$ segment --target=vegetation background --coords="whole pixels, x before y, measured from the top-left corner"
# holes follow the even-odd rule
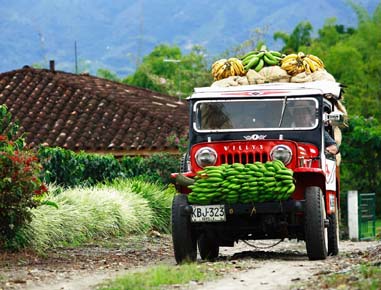
[[[349,27],[338,23],[337,18],[327,18],[324,25],[317,29],[307,20],[296,23],[291,32],[275,31],[269,40],[267,30],[256,29],[251,33],[246,33],[246,37],[235,42],[227,49],[211,58],[206,47],[202,45],[193,45],[185,52],[179,45],[158,44],[136,64],[136,69],[130,74],[121,77],[118,72],[105,68],[98,68],[96,74],[100,77],[127,84],[150,89],[183,98],[189,95],[195,86],[209,86],[213,81],[210,74],[210,63],[218,58],[232,56],[240,57],[246,52],[266,44],[269,49],[276,49],[272,44],[279,43],[279,50],[285,53],[301,51],[319,56],[325,63],[327,70],[341,83],[345,85],[344,103],[349,113],[348,127],[343,131],[343,143],[341,149],[343,159],[341,167],[341,192],[356,189],[360,192],[377,192],[378,215],[381,215],[381,134],[381,108],[380,104],[381,92],[381,1],[370,14],[368,8],[347,0],[347,4],[357,18],[357,24]],[[71,159],[70,153],[57,149],[54,154],[56,164],[67,164],[69,172],[81,172],[81,180],[66,176],[52,175],[53,171],[49,171],[49,164],[45,163],[45,181],[58,183],[65,178],[72,182],[77,181],[81,183],[84,179],[92,192],[91,186],[96,186],[97,182],[110,181],[118,177],[128,177],[141,176],[146,178],[154,176],[158,181],[165,175],[162,169],[174,165],[173,161],[154,156],[146,163],[139,159],[127,159],[122,162],[125,171],[122,176],[118,176],[120,165],[107,156],[97,159],[81,154]],[[13,227],[5,230],[12,233],[11,237],[16,238],[16,245],[35,244],[42,249],[51,242],[55,244],[86,240],[87,236],[76,237],[68,241],[54,241],[54,237],[60,237],[59,232],[49,237],[50,232],[54,233],[52,222],[44,224],[44,217],[51,214],[44,205],[34,210],[33,216],[43,213],[38,220],[42,223],[31,222],[36,228],[26,228],[17,232],[13,230],[14,224],[4,223]],[[160,186],[148,191],[144,189],[150,186],[144,183],[132,186],[121,180],[114,188],[121,189],[127,186],[132,195],[140,194],[143,199],[141,203],[127,197],[117,195],[116,199],[126,199],[128,204],[142,204],[153,211],[161,209],[155,206],[155,195],[149,195],[148,192],[161,192]],[[124,228],[125,224],[134,224],[129,222],[118,224],[116,234],[125,232],[144,231],[152,227],[164,231],[168,229],[168,219],[170,198],[165,198],[164,212],[160,221],[148,219],[142,229]],[[47,197],[62,210],[67,200],[71,206],[76,206],[78,198],[61,200],[63,192],[70,197],[70,189],[65,188],[51,193]],[[100,171],[98,175],[90,176],[83,164],[93,162],[106,169]],[[90,223],[85,216],[86,230],[93,229],[96,233],[101,225]],[[88,206],[85,199],[80,206],[89,207],[89,213],[106,214]],[[46,229],[46,240],[37,241],[35,237],[43,237],[41,229]],[[153,168],[154,164],[162,166],[158,170],[150,172],[146,168]],[[85,196],[89,189],[75,190]],[[4,219],[14,219],[15,214],[4,216]],[[174,136],[180,138],[182,146],[185,136]],[[40,151],[41,159],[44,163],[44,152]],[[4,148],[10,144],[5,138]],[[4,161],[14,160],[11,155]],[[57,8],[63,3],[56,1]],[[47,152],[46,156],[51,156],[53,152]],[[279,1],[279,5],[283,5],[285,1]],[[15,153],[11,145],[10,153]],[[64,184],[69,187],[77,184]],[[36,66],[44,67],[44,63]],[[173,194],[169,188],[169,196]],[[105,171],[110,175],[104,176]],[[100,195],[104,194],[101,188]],[[169,181],[160,180],[165,183]]]

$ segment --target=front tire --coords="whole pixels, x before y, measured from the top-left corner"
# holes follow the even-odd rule
[[[339,223],[338,221],[339,213],[337,205],[337,201],[336,200],[335,207],[335,213],[328,216],[330,223],[328,229],[328,255],[336,256],[339,252]]]
[[[310,260],[321,260],[326,259],[327,255],[328,233],[326,226],[326,217],[325,204],[323,198],[322,192],[320,188],[311,186],[306,188],[305,195],[305,214],[304,218],[305,228],[305,238],[307,254]]]
[[[172,236],[175,259],[178,264],[186,262],[194,262],[197,258],[197,242],[194,231],[193,232],[189,214],[187,215],[181,211],[182,207],[189,205],[186,194],[178,194],[173,198],[172,209],[172,216],[171,220],[172,226]]]
[[[212,261],[216,259],[218,257],[219,253],[219,246],[214,236],[210,234],[206,233],[202,233],[198,240],[198,245],[200,256],[203,260],[207,260]]]

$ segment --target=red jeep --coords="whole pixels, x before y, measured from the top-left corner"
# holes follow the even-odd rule
[[[184,155],[179,173],[172,173],[178,193],[174,198],[172,206],[172,234],[175,258],[178,263],[196,260],[198,247],[201,258],[213,260],[218,257],[220,246],[232,246],[240,240],[287,239],[305,240],[309,260],[325,259],[327,255],[338,255],[339,171],[334,157],[325,151],[326,133],[333,137],[332,125],[340,125],[343,117],[336,109],[337,102],[341,97],[342,90],[340,84],[333,82],[312,82],[308,83],[279,83],[221,88],[210,87],[196,88],[192,96],[188,98],[190,105],[189,151]],[[277,159],[293,172],[294,188],[288,198],[283,200],[269,199],[250,202],[211,202],[207,204],[194,202],[189,198],[198,172],[207,168],[229,165],[267,163]]]

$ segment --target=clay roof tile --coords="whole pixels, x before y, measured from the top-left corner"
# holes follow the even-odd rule
[[[177,98],[151,91],[87,75],[79,75],[57,71],[53,73],[49,70],[24,67],[24,68],[0,74],[0,104],[6,104],[19,121],[23,132],[28,132],[26,140],[29,145],[35,146],[42,144],[49,146],[62,146],[68,149],[77,150],[88,150],[111,151],[119,149],[126,150],[164,150],[168,148],[167,135],[173,130],[179,135],[187,133],[188,121],[188,106],[186,102],[179,103]]]

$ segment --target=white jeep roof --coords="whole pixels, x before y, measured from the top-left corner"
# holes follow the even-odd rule
[[[329,81],[314,81],[316,82],[294,83],[271,83],[251,85],[226,87],[205,87],[195,88],[193,94],[187,99],[216,98],[242,98],[249,97],[282,96],[314,95],[323,95],[330,94],[339,100],[341,97],[341,93],[342,87],[340,83]]]

